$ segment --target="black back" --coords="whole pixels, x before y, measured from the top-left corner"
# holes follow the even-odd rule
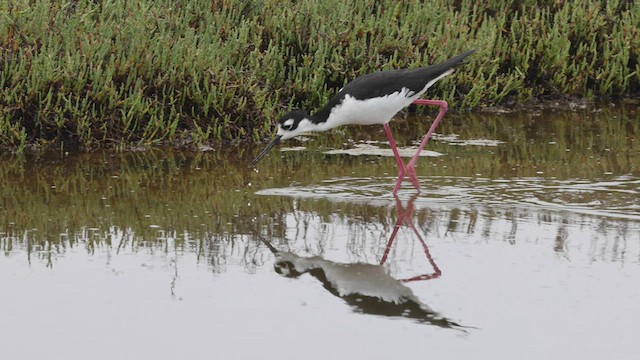
[[[358,77],[346,85],[322,108],[311,117],[311,120],[316,123],[325,121],[328,117],[331,110],[342,102],[347,94],[359,100],[364,100],[377,97],[381,97],[399,91],[404,87],[416,93],[424,89],[427,83],[449,70],[462,63],[465,58],[475,52],[475,50],[470,50],[443,62],[432,66],[410,69],[401,69],[382,71],[368,74]]]
[[[388,317],[403,317],[413,319],[421,323],[426,323],[445,328],[456,328],[461,330],[462,326],[454,322],[449,320],[413,299],[406,298],[402,298],[397,302],[386,301],[378,297],[358,294],[341,295],[331,282],[327,278],[323,269],[320,268],[310,269],[309,273],[316,278],[322,283],[324,288],[334,295],[343,299],[351,306],[354,311],[367,314],[387,316]]]

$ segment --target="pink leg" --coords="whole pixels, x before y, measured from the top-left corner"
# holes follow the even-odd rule
[[[427,259],[434,271],[433,273],[419,275],[409,278],[399,280],[405,282],[428,280],[440,277],[442,273],[441,271],[431,256],[428,246],[413,222],[413,217],[414,203],[417,197],[417,193],[409,199],[406,208],[403,208],[402,204],[398,197],[394,195],[398,218],[388,242],[379,265],[383,265],[387,259],[394,241],[400,228],[403,224],[411,228],[414,233],[417,237],[422,246]]]
[[[406,216],[401,202],[398,197],[394,195],[396,204],[397,216],[398,218],[388,242],[381,260],[380,263],[381,265],[385,263],[394,241],[401,226],[406,220]],[[410,212],[409,216],[413,216]]]
[[[406,174],[416,189],[420,192],[420,185],[415,172],[415,165],[419,157],[420,152],[423,150],[434,131],[448,109],[448,105],[446,101],[438,100],[416,99],[413,103],[417,105],[427,105],[438,106],[440,109],[438,114],[427,133],[424,137],[418,149],[407,165],[405,165],[400,156],[394,139],[388,124],[384,124],[384,128],[397,163],[398,167],[398,178],[395,186],[393,190],[393,194],[396,195]]]
[[[422,236],[421,237],[419,230],[415,226],[412,218],[407,218],[406,223],[412,230],[419,240],[422,246],[427,259],[434,271],[433,273],[429,274],[425,274],[416,276],[406,279],[399,280],[405,282],[415,281],[428,280],[440,277],[442,273],[441,271],[433,259],[428,247]],[[407,210],[413,212],[413,203],[411,200]]]
[[[397,163],[398,169],[398,178],[395,186],[393,190],[393,194],[395,195],[399,189],[404,178],[405,174],[405,166],[399,154],[395,141],[393,137],[388,123],[383,126],[392,150],[394,154]]]
[[[418,159],[420,153],[425,147],[427,142],[435,130],[435,129],[448,109],[448,105],[446,101],[438,100],[433,100],[419,99],[414,101],[414,104],[421,105],[427,105],[438,106],[440,109],[438,114],[427,133],[423,139],[417,151],[413,157],[407,165],[407,172],[412,172],[415,174],[414,166]]]

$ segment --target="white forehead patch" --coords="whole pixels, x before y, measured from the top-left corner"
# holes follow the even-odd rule
[[[284,127],[289,127],[293,125],[294,121],[294,119],[290,119],[286,120],[283,124]]]

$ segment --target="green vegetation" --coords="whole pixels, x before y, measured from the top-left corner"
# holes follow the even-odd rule
[[[103,147],[158,144],[186,147],[219,141],[250,139],[257,141],[272,131],[273,122],[286,107],[317,108],[343,84],[359,75],[376,70],[432,64],[471,48],[478,50],[463,69],[440,83],[429,95],[450,101],[453,108],[463,109],[514,104],[567,96],[617,98],[637,95],[640,89],[640,1],[505,1],[460,1],[398,2],[390,0],[346,2],[337,0],[296,2],[229,0],[69,0],[16,0],[0,2],[0,148],[22,151],[28,146],[78,147],[87,150]]]

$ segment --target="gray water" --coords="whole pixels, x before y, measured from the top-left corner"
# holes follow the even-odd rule
[[[466,116],[447,115],[428,154],[418,162],[419,194],[406,182],[395,199],[390,193],[396,178],[395,160],[389,156],[382,129],[357,127],[283,144],[252,170],[246,166],[260,149],[221,147],[203,154],[164,150],[130,153],[56,154],[2,159],[0,201],[0,353],[7,359],[65,359],[272,358],[289,359],[368,358],[621,359],[637,357],[640,292],[640,156],[638,111],[632,106],[597,111],[552,111]],[[392,303],[365,307],[367,299],[346,296],[349,290],[336,284],[348,278],[350,288],[392,294],[380,281],[411,291],[425,315],[391,314]],[[273,270],[278,258],[258,237],[273,245],[281,258],[289,251],[298,263],[313,263],[317,270],[290,279]],[[430,119],[412,117],[392,123],[400,146],[411,149]],[[322,284],[318,269],[329,279]]]

